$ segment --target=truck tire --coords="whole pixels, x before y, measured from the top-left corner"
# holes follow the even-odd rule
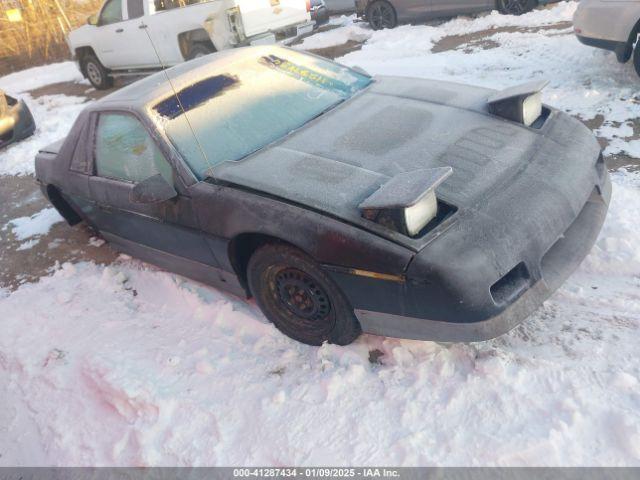
[[[189,60],[207,55],[216,51],[212,47],[203,43],[197,43],[193,44],[189,50],[189,52],[187,60]]]
[[[108,71],[93,54],[86,54],[81,61],[81,68],[84,75],[97,90],[105,90],[111,88],[113,85],[113,78],[109,76]]]
[[[537,0],[498,0],[498,8],[501,13],[505,14],[516,15],[520,15],[528,12],[534,9],[538,4]]]

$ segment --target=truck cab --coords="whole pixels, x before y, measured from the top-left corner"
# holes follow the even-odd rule
[[[98,14],[90,17],[86,25],[70,32],[68,39],[69,46],[84,76],[98,89],[109,88],[115,76],[138,74],[171,66],[209,53],[239,46],[274,43],[277,35],[298,35],[312,30],[313,26],[310,16],[309,0],[106,0]]]

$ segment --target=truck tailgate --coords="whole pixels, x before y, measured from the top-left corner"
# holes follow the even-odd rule
[[[307,9],[307,0],[235,0],[240,10],[245,34],[248,37],[271,31],[281,29],[285,27],[306,23],[310,21],[310,15]]]

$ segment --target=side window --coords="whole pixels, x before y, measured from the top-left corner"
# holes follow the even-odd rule
[[[96,132],[95,155],[96,172],[99,176],[132,182],[139,182],[159,173],[173,186],[173,180],[172,169],[142,124],[133,115],[108,113],[100,115]]]
[[[144,9],[143,0],[127,0],[128,19],[130,20],[144,16]]]
[[[100,14],[99,25],[106,25],[119,22],[123,20],[122,11],[122,4],[121,0],[108,0],[104,6]]]

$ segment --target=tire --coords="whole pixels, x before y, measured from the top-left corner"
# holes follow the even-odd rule
[[[397,15],[393,6],[387,0],[376,0],[367,6],[366,15],[367,19],[370,25],[373,30],[380,30],[386,28],[393,28],[397,26]]]
[[[318,346],[326,342],[342,345],[351,344],[361,333],[361,328],[348,301],[337,285],[315,261],[299,250],[284,244],[267,244],[255,251],[248,262],[247,277],[250,290],[262,312],[281,332],[293,339],[306,344]]]
[[[109,76],[108,71],[93,54],[87,54],[82,58],[81,65],[82,71],[85,76],[97,90],[105,90],[111,88],[113,85],[113,78]]]
[[[498,0],[498,8],[500,12],[504,14],[517,15],[521,15],[530,11],[534,9],[538,4],[537,0]]]
[[[633,59],[634,67],[636,72],[640,77],[640,43],[637,43],[633,53]]]
[[[203,43],[197,43],[192,45],[189,51],[187,60],[190,60],[207,55],[216,51],[212,47]]]

